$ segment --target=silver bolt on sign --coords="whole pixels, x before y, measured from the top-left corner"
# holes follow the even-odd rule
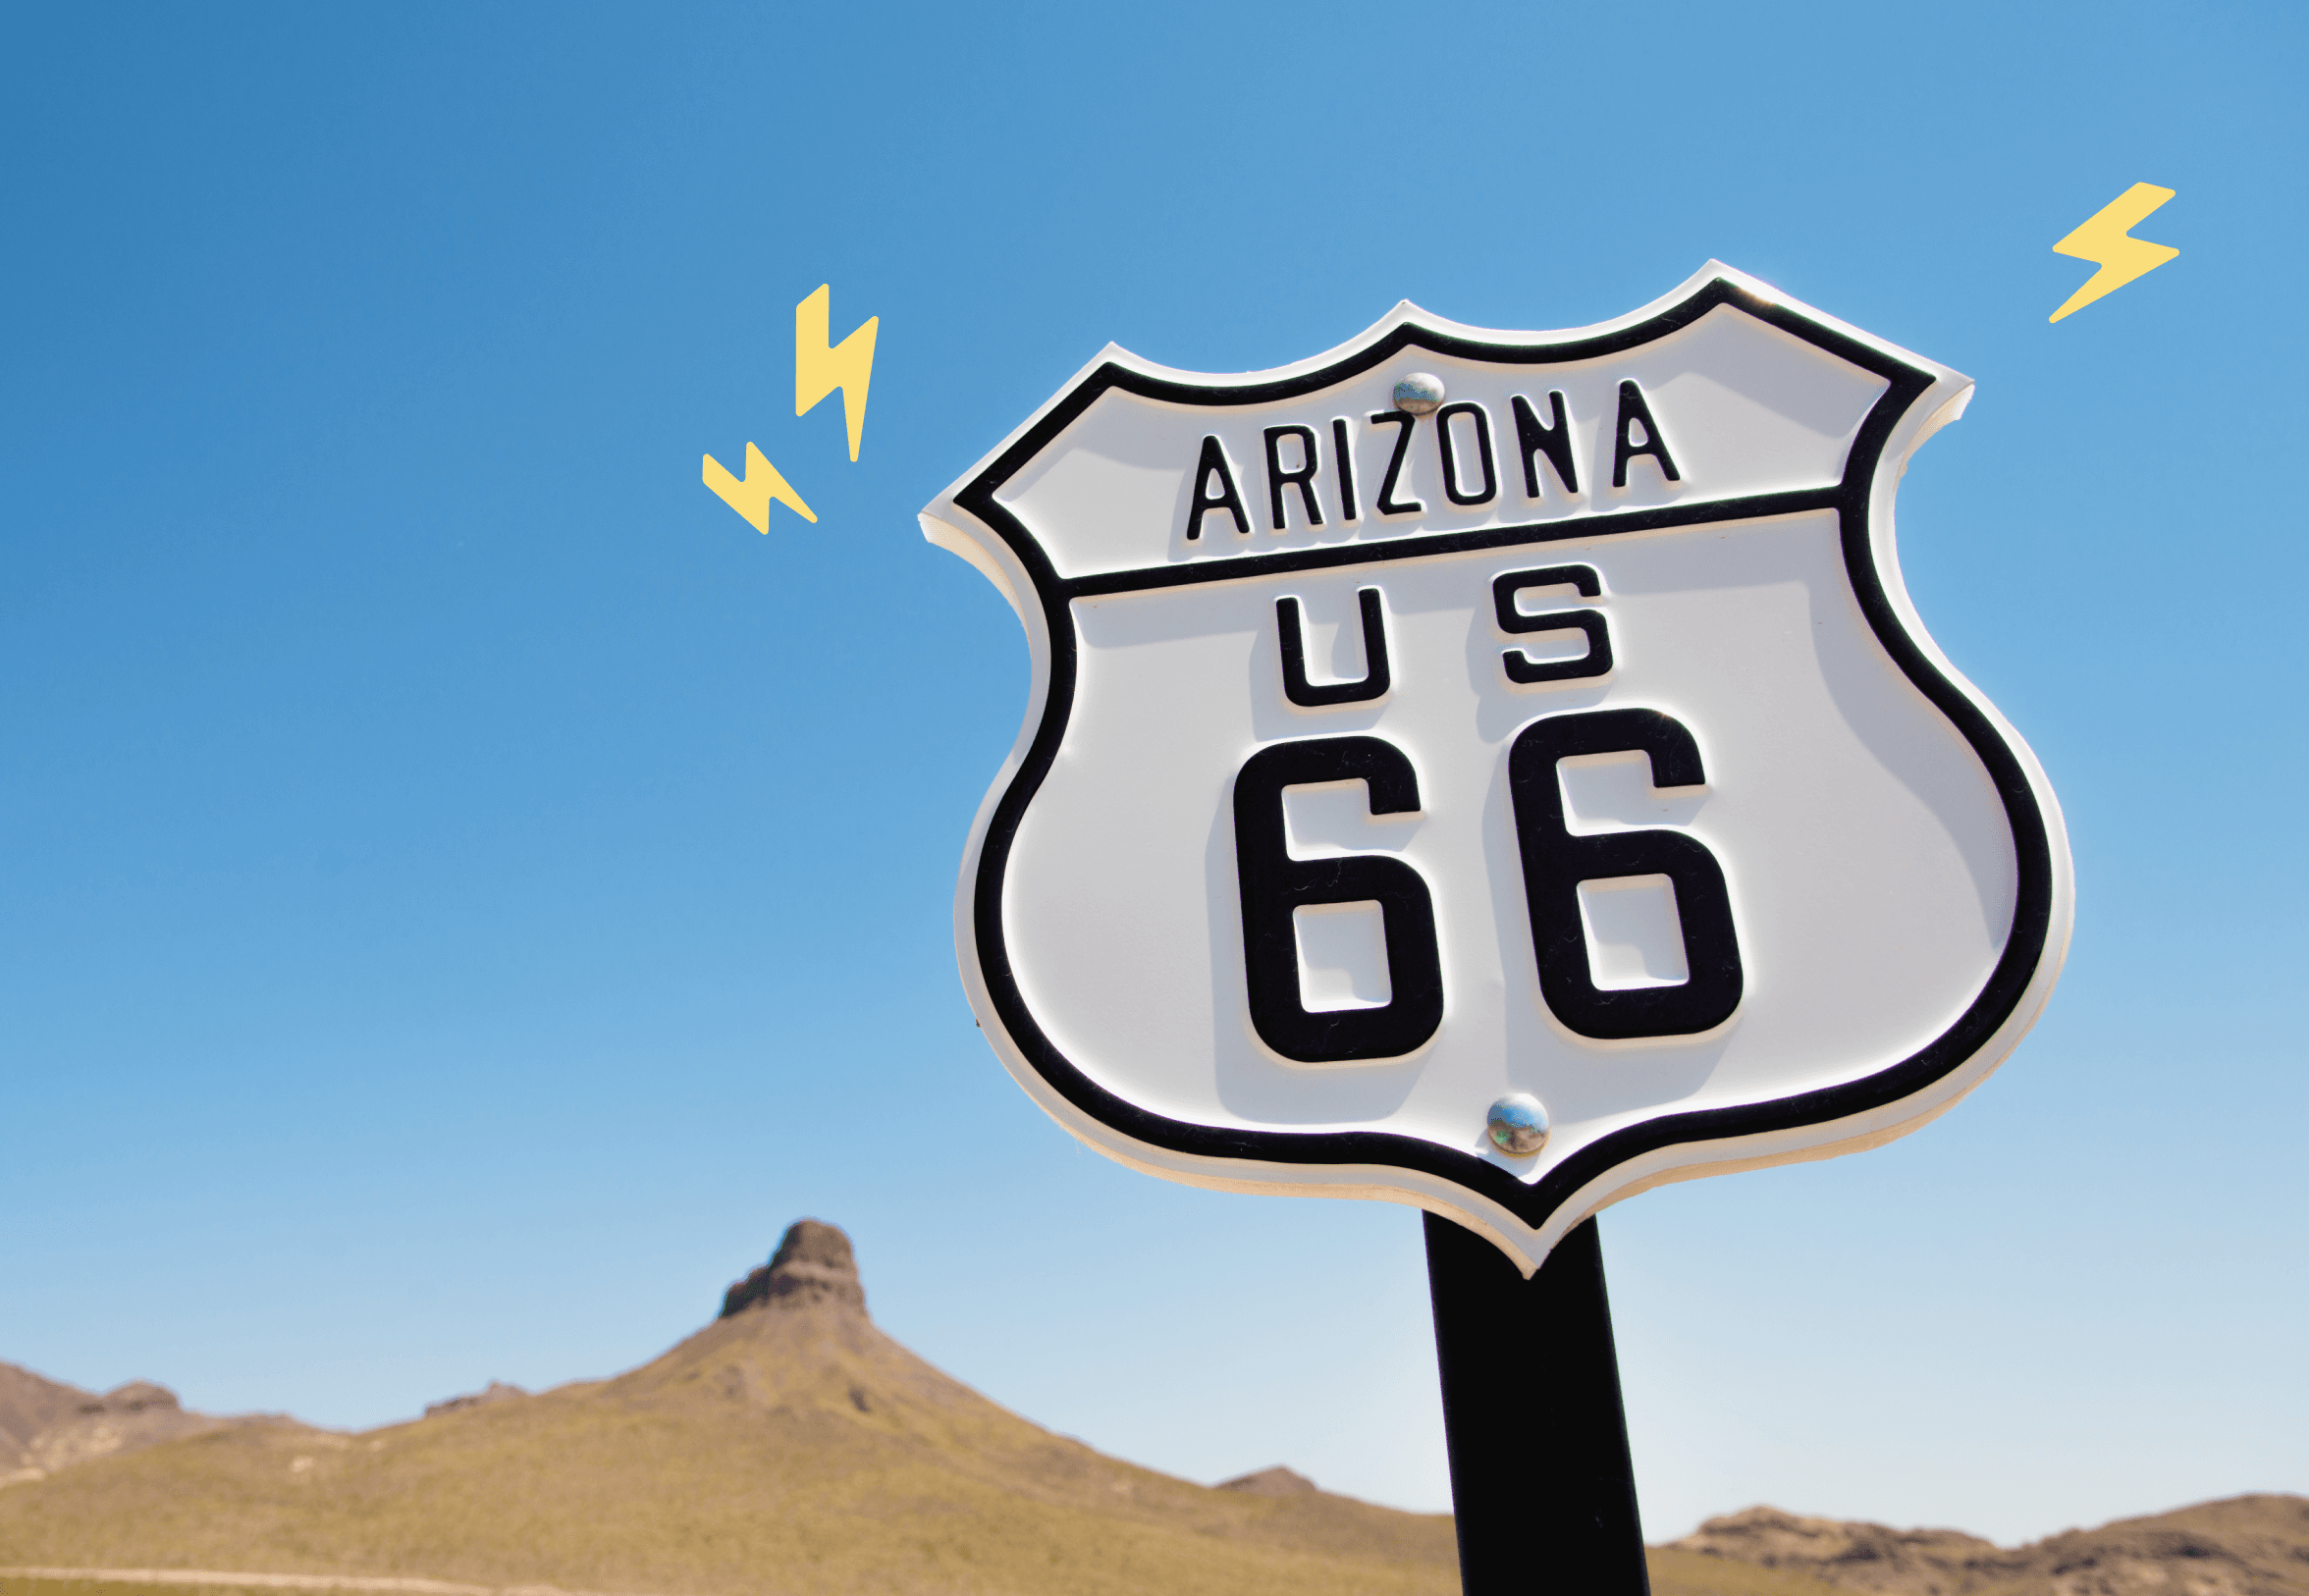
[[[1530,1093],[1518,1092],[1501,1098],[1491,1106],[1486,1117],[1486,1129],[1492,1144],[1512,1157],[1526,1157],[1535,1154],[1543,1148],[1549,1133],[1549,1122],[1543,1105]]]
[[[1894,551],[1893,491],[1915,449],[1964,408],[1970,381],[1712,264],[1670,295],[1619,320],[1566,334],[1502,333],[1447,323],[1407,303],[1332,352],[1249,377],[1171,371],[1110,346],[924,512],[925,533],[984,571],[1019,612],[1033,651],[1032,698],[1019,739],[978,815],[961,872],[955,925],[963,984],[989,1040],[1037,1103],[1094,1148],[1148,1172],[1207,1187],[1410,1202],[1481,1232],[1530,1273],[1571,1227],[1611,1202],[1662,1182],[1872,1147],[1952,1107],[2007,1056],[2048,1001],[2070,934],[2070,863],[2057,801],[2026,745],[1931,642],[1905,590]],[[1495,1135],[1494,1104],[1542,1101],[1540,1144]]]

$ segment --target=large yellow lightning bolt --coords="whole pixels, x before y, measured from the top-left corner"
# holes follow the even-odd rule
[[[819,518],[752,442],[747,442],[745,458],[746,474],[740,481],[709,453],[703,457],[703,482],[759,531],[768,534],[769,506],[773,501],[783,504],[813,524]]]
[[[2054,323],[2178,256],[2178,249],[2129,238],[2129,230],[2175,196],[2175,190],[2146,183],[2137,183],[2053,246],[2055,252],[2096,263],[2100,269],[2049,318]]]
[[[870,318],[838,345],[830,348],[831,285],[823,286],[796,306],[795,414],[800,417],[837,389],[842,391],[850,458],[854,463],[858,458],[879,320]]]

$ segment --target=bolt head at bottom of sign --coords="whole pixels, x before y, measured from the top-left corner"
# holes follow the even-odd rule
[[[1491,1144],[1507,1155],[1520,1158],[1536,1155],[1546,1144],[1550,1128],[1547,1112],[1539,1100],[1529,1093],[1512,1093],[1495,1101],[1487,1112],[1486,1135]]]

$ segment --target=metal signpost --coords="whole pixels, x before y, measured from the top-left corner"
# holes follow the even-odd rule
[[[979,813],[961,874],[955,924],[963,982],[987,1037],[1020,1085],[1060,1124],[1104,1154],[1161,1177],[1230,1190],[1381,1198],[1423,1208],[1466,1590],[1641,1591],[1646,1583],[1593,1214],[1649,1185],[1878,1145],[1946,1111],[2008,1055],[2050,996],[2071,924],[2069,862],[2057,803],[2027,747],[1938,652],[1906,599],[1895,556],[1891,498],[1912,451],[1964,406],[1969,381],[1712,264],[1664,299],[1617,321],[1566,334],[1491,333],[1402,307],[1332,352],[1267,373],[1222,377],[1163,369],[1110,346],[923,513],[926,534],[983,570],[1016,609],[1033,648],[1033,693],[1021,737]],[[1547,1424],[1501,1426],[1495,1408],[1539,1391]]]

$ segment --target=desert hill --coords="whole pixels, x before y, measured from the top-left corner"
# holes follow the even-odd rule
[[[772,1261],[729,1288],[717,1320],[652,1362],[616,1377],[531,1395],[506,1385],[433,1406],[422,1419],[351,1436],[280,1419],[225,1421],[183,1412],[154,1386],[98,1397],[0,1365],[0,1461],[46,1446],[54,1467],[27,1464],[0,1491],[0,1596],[129,1596],[130,1591],[359,1590],[412,1596],[561,1596],[564,1592],[707,1596],[867,1591],[1306,1596],[1448,1596],[1459,1589],[1450,1519],[1394,1511],[1331,1494],[1278,1466],[1209,1489],[1119,1462],[1023,1420],[920,1360],[874,1326],[847,1238],[808,1220],[790,1227]],[[1650,1554],[1658,1596],[2309,1596],[2309,1501],[2256,1496],[2066,1535],[2010,1552],[1954,1531],[1904,1531],[1749,1510]],[[123,1438],[106,1450],[50,1440],[108,1425]]]
[[[789,1229],[773,1262],[731,1290],[721,1318],[654,1361],[614,1379],[439,1409],[422,1420],[353,1436],[289,1425],[226,1427],[0,1489],[0,1567],[87,1569],[208,1569],[279,1574],[420,1577],[497,1587],[548,1583],[564,1589],[700,1596],[763,1592],[999,1590],[1021,1592],[1453,1592],[1458,1584],[1450,1519],[1396,1512],[1314,1490],[1208,1489],[1122,1463],[1029,1424],[917,1358],[872,1324],[846,1238],[807,1220]]]
[[[1799,1517],[1765,1507],[1712,1519],[1667,1550],[1811,1577],[1842,1588],[1892,1596],[2309,1596],[2309,1499],[2256,1494],[2061,1534],[2013,1550],[1950,1529],[1900,1530],[1877,1524]]]
[[[149,1382],[131,1382],[101,1396],[65,1383],[52,1381],[16,1365],[0,1362],[0,1484],[35,1480],[64,1467],[234,1424],[264,1420],[220,1418],[183,1410],[174,1392]]]

